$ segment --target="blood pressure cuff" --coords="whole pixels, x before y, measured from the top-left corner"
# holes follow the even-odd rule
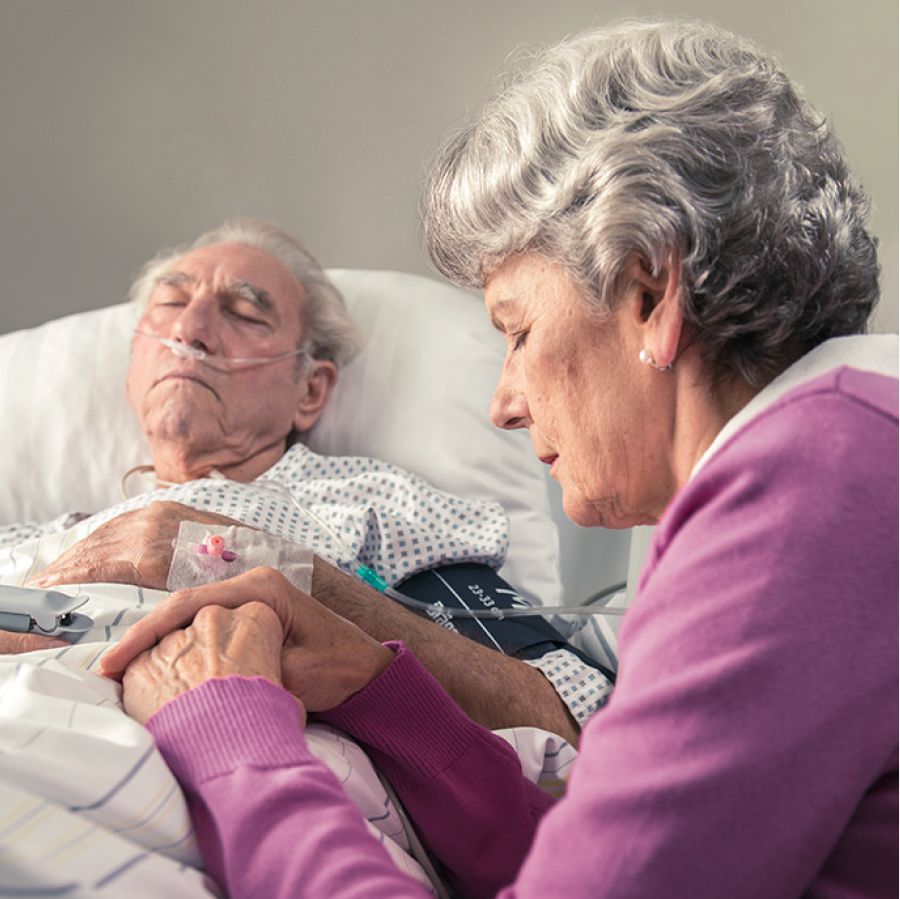
[[[500,609],[521,608],[529,604],[487,565],[466,563],[435,568],[416,574],[398,586],[399,592],[435,606],[434,610],[426,613],[436,623],[493,649],[524,660],[533,660],[555,650],[566,649],[588,665],[603,673],[611,683],[615,683],[615,673],[573,646],[544,617],[539,615],[510,618],[474,618],[452,617],[445,609]]]

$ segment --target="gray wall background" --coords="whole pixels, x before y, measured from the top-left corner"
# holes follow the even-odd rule
[[[622,16],[707,18],[760,42],[778,55],[784,67],[835,125],[852,163],[873,199],[872,228],[882,241],[883,297],[875,329],[897,331],[898,314],[898,14],[896,0],[799,0],[552,0],[142,0],[0,0],[0,334],[65,314],[119,302],[135,270],[157,249],[187,240],[231,214],[271,218],[304,237],[326,266],[387,268],[430,273],[420,247],[418,192],[425,165],[443,138],[478,106],[510,51],[521,44],[542,44]],[[569,598],[579,598],[625,575],[628,534],[596,534],[563,524],[563,562]]]

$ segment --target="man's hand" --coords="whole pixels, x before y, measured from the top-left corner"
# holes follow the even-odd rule
[[[560,735],[574,745],[578,742],[578,729],[565,704],[553,686],[539,670],[518,659],[496,652],[411,611],[315,556],[311,594],[325,607],[351,621],[377,640],[403,640],[421,662],[438,680],[462,709],[477,722],[490,729],[524,726],[540,727]]]
[[[128,630],[120,643],[110,649],[101,660],[100,673],[117,678],[136,657],[164,639],[169,633],[190,623],[202,608],[213,604],[234,610],[250,603],[263,603],[275,611],[284,633],[284,646],[281,656],[282,679],[285,687],[298,698],[308,711],[325,711],[338,705],[364,687],[387,667],[393,659],[393,653],[350,622],[332,612],[292,585],[280,574],[272,569],[258,568],[228,580],[174,593],[151,613]]]
[[[247,677],[262,676],[277,684],[281,684],[280,657],[283,634],[277,615],[265,604],[251,602],[232,611],[216,606],[207,606],[199,610],[191,625],[185,629],[172,632],[153,648],[143,653],[130,664],[123,681],[123,701],[126,712],[143,724],[167,702],[210,679],[238,675]]]
[[[106,582],[131,584],[158,589],[165,588],[173,551],[173,544],[182,521],[186,520],[218,526],[241,525],[237,521],[214,513],[198,510],[175,502],[157,501],[142,509],[125,513],[105,523],[58,558],[43,572],[29,581],[29,586],[48,587],[61,584]]]
[[[19,654],[39,650],[56,648],[68,645],[63,639],[36,634],[12,632],[0,630],[0,655],[9,654]]]

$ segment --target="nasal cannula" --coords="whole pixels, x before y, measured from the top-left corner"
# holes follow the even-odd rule
[[[178,357],[197,361],[208,367],[221,372],[229,372],[262,366],[301,356],[311,357],[306,347],[273,356],[244,358],[222,357],[211,355],[203,348],[191,345],[172,338],[163,337],[139,330],[135,330],[134,335],[157,341]]]

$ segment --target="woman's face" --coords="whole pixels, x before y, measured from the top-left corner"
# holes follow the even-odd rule
[[[550,467],[550,473],[562,486],[564,511],[577,525],[619,528],[656,522],[674,489],[665,452],[671,427],[657,392],[666,387],[661,374],[638,361],[642,345],[640,285],[624,289],[612,313],[605,315],[590,308],[579,287],[560,265],[534,252],[508,258],[485,282],[485,304],[494,326],[507,337],[507,350],[502,374],[492,402],[491,419],[499,428],[527,428],[536,454]]]

